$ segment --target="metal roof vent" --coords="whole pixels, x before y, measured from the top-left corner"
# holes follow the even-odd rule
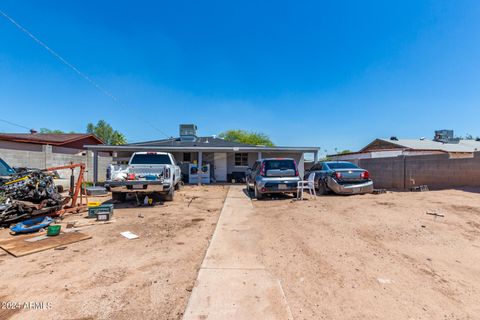
[[[197,126],[193,124],[181,124],[179,129],[180,133],[180,140],[183,141],[196,141],[197,135]]]

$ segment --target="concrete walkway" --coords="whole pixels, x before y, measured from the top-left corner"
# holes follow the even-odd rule
[[[194,319],[293,319],[280,283],[265,270],[257,244],[259,237],[250,222],[254,211],[251,201],[243,190],[244,186],[231,186],[227,195],[219,220],[200,270],[183,318],[187,320]]]

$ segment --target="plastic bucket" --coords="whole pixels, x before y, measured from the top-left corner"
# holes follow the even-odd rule
[[[47,236],[57,236],[59,234],[61,229],[61,225],[49,225],[47,229]]]

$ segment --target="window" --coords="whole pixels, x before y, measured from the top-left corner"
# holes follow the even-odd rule
[[[244,166],[248,167],[248,153],[235,153],[235,166]]]
[[[357,169],[358,167],[352,163],[346,162],[331,162],[327,164],[330,169]]]
[[[172,164],[170,158],[167,154],[147,153],[138,153],[133,156],[129,164]]]
[[[288,170],[288,169],[292,170],[296,170],[295,163],[294,161],[289,159],[284,159],[286,160],[269,160],[265,161],[265,169],[266,171],[271,170]]]
[[[186,162],[191,162],[191,154],[190,152],[186,152],[184,153],[183,154],[183,161]]]

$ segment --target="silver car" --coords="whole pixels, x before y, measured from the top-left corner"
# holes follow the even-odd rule
[[[246,179],[247,188],[254,191],[255,198],[262,199],[267,194],[282,193],[284,194],[289,193],[296,194],[298,182],[301,180],[298,172],[298,168],[294,159],[286,158],[268,158],[256,161],[253,167],[247,170]]]
[[[360,168],[351,162],[341,161],[327,161],[314,164],[310,170],[305,173],[305,181],[311,173],[315,173],[315,187],[319,192],[321,194],[326,194],[332,191],[337,194],[361,194],[373,192],[373,182],[371,179],[368,171]]]

